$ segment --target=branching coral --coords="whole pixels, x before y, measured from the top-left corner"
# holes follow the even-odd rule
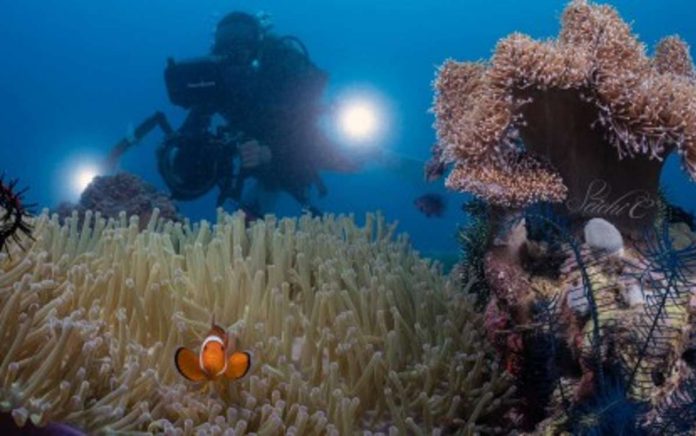
[[[569,198],[571,212],[584,216],[612,216],[614,222],[626,218],[641,221],[651,219],[657,204],[655,199],[662,159],[675,148],[681,156],[684,167],[696,180],[696,84],[688,46],[677,37],[668,37],[659,44],[652,60],[645,54],[645,49],[613,8],[580,0],[573,0],[565,11],[559,36],[556,40],[540,41],[515,33],[500,41],[489,63],[463,63],[448,61],[441,68],[435,83],[436,95],[434,107],[439,143],[433,158],[435,162],[455,164],[446,182],[451,189],[471,192],[497,205],[519,207],[542,201],[560,202]],[[598,209],[600,200],[604,205],[630,203],[620,211]],[[594,206],[586,203],[588,195],[595,202]],[[605,190],[597,193],[600,181]]]
[[[276,220],[269,216],[247,229],[242,216],[220,213],[217,225],[165,223],[155,214],[142,232],[137,217],[107,220],[87,211],[80,229],[76,213],[61,226],[57,216],[40,215],[34,222],[36,239],[24,253],[14,246],[0,260],[0,410],[9,411],[20,426],[29,421],[41,425],[53,421],[68,423],[86,431],[174,431],[190,435],[196,431],[271,434],[349,434],[363,430],[413,435],[458,428],[468,433],[491,431],[500,425],[496,418],[512,393],[507,379],[490,359],[490,350],[484,341],[480,317],[473,312],[471,299],[443,277],[437,267],[415,255],[405,237],[392,238],[394,229],[372,215],[361,228],[348,216]],[[190,384],[177,375],[173,359],[176,346],[195,346],[208,328],[212,316],[235,337],[240,348],[253,350],[255,363],[246,379],[233,383]]]

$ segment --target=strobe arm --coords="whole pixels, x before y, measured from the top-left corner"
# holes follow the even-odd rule
[[[132,134],[122,139],[116,144],[112,148],[106,161],[106,169],[111,172],[116,166],[121,156],[132,146],[139,142],[156,127],[160,128],[166,136],[170,136],[175,133],[163,112],[157,111],[138,125]]]

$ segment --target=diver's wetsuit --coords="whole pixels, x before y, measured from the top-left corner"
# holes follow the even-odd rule
[[[309,201],[308,188],[315,183],[321,192],[324,188],[318,174],[319,169],[335,169],[335,158],[330,150],[334,149],[316,125],[320,110],[320,99],[326,83],[326,74],[311,63],[306,54],[294,47],[287,39],[269,36],[263,42],[258,56],[252,65],[240,67],[232,63],[226,64],[224,89],[220,98],[203,105],[194,106],[179,131],[181,135],[195,138],[207,133],[213,114],[220,114],[227,122],[230,130],[241,133],[248,140],[255,140],[271,149],[272,157],[270,162],[248,170],[245,174],[256,178],[267,191],[286,190],[303,206],[308,206]]]

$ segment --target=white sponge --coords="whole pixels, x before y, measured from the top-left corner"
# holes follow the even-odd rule
[[[623,254],[624,243],[620,232],[615,226],[606,220],[601,218],[593,218],[585,225],[584,230],[585,241],[592,249],[604,251],[608,254]]]

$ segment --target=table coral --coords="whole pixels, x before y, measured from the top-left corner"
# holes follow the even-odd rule
[[[35,241],[25,241],[26,252],[13,245],[0,258],[0,411],[10,412],[18,425],[63,422],[90,433],[108,431],[243,433],[270,434],[351,434],[365,430],[393,434],[421,434],[458,429],[468,434],[501,430],[499,418],[513,392],[507,378],[494,362],[491,348],[485,343],[481,317],[473,311],[471,299],[445,277],[435,265],[418,257],[405,236],[394,237],[394,227],[369,214],[364,226],[358,226],[350,216],[275,220],[271,215],[246,228],[243,216],[220,213],[216,225],[203,222],[191,226],[159,220],[156,212],[141,232],[138,217],[108,219],[87,211],[79,228],[77,212],[62,222],[44,213],[33,220]],[[234,383],[214,382],[198,385],[185,381],[174,368],[174,352],[178,346],[194,346],[209,327],[212,315],[235,339],[240,348],[253,350],[255,364],[246,378]]]
[[[436,97],[434,107],[438,140],[429,168],[441,168],[444,163],[455,165],[445,183],[452,189],[470,192],[496,205],[515,208],[538,202],[566,202],[567,210],[578,217],[604,216],[619,224],[641,225],[653,219],[657,209],[657,188],[663,158],[675,149],[681,156],[684,168],[692,178],[696,178],[696,85],[693,66],[686,43],[673,35],[658,44],[653,59],[648,57],[642,44],[612,7],[573,0],[563,13],[561,32],[555,40],[538,41],[516,32],[499,42],[491,59],[485,63],[462,63],[451,60],[444,63],[435,81]]]

